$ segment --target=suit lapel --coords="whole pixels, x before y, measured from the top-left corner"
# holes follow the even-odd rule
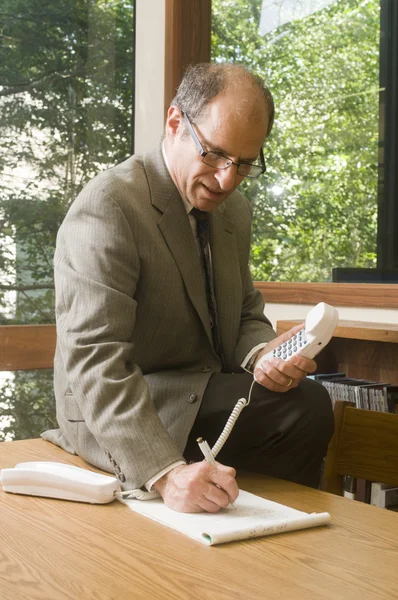
[[[186,213],[180,198],[178,198],[182,208],[181,213],[175,210],[170,206],[160,219],[158,225],[179,269],[181,275],[188,295],[191,301],[199,315],[210,341],[211,341],[211,331],[205,290],[201,273],[201,267],[198,253],[190,224]]]
[[[184,205],[176,187],[164,163],[160,150],[145,154],[144,162],[151,191],[151,202],[161,213],[158,223],[159,228],[180,272],[187,293],[201,320],[210,342],[212,340],[206,296],[202,278],[200,260],[192,231]]]
[[[160,148],[145,155],[144,162],[150,188],[152,204],[162,213],[157,224],[181,274],[187,293],[201,320],[209,340],[212,344],[212,338],[206,296],[202,278],[200,260],[189,220],[182,200],[164,162]],[[210,240],[214,279],[214,284],[219,316],[220,334],[224,350],[229,354],[228,349],[234,348],[236,341],[236,324],[240,322],[242,287],[239,265],[239,257],[234,223],[224,216],[224,207],[222,206],[210,215]]]

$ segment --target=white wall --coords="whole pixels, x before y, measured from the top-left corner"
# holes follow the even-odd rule
[[[339,312],[340,320],[350,320],[376,323],[387,324],[398,324],[398,310],[392,309],[364,308],[342,307],[335,306]],[[266,303],[265,308],[265,315],[269,318],[274,328],[277,320],[304,319],[309,310],[312,308],[312,305],[284,304]]]
[[[153,148],[157,144],[163,133],[164,125],[164,73],[165,51],[165,0],[136,0],[136,76],[135,80],[136,90],[135,121],[135,153],[141,154]]]

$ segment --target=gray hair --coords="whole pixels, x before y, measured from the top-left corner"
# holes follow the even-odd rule
[[[257,92],[264,101],[268,112],[269,122],[266,137],[270,134],[273,124],[275,111],[273,98],[269,89],[261,77],[251,72],[244,66],[231,63],[201,63],[188,67],[178,88],[177,93],[170,106],[176,106],[194,120],[202,116],[209,102],[220,93],[232,86],[240,88],[244,85]]]

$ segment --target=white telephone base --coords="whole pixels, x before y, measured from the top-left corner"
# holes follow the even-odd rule
[[[19,494],[48,497],[97,504],[109,503],[115,499],[115,494],[120,491],[119,481],[114,477],[105,475],[63,463],[38,461],[19,463],[13,468],[8,468],[0,470],[0,482],[4,491]]]

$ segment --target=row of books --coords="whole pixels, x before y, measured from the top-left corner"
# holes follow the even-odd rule
[[[398,387],[385,382],[379,382],[354,378],[346,377],[344,373],[336,373],[332,374],[317,374],[312,377],[318,381],[328,389],[333,405],[337,401],[346,401],[354,403],[357,408],[372,410],[380,412],[396,412],[396,407],[398,404]]]
[[[366,480],[353,478],[349,476],[344,476],[344,496],[347,498],[353,499],[376,506],[380,508],[384,508],[398,512],[398,488],[390,485],[379,482],[371,482]]]

